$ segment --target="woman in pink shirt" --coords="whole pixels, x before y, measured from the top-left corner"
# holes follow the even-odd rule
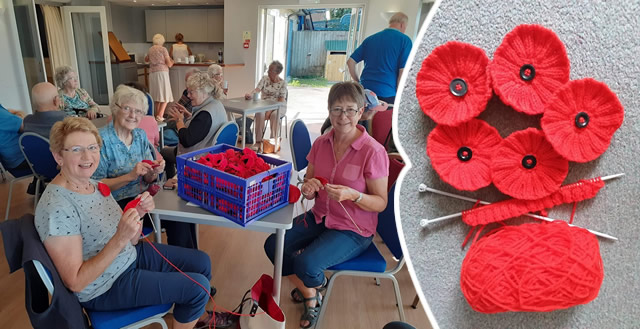
[[[144,59],[149,62],[150,67],[149,84],[149,88],[151,96],[155,104],[157,121],[163,121],[164,112],[168,102],[172,102],[173,100],[169,75],[169,70],[174,64],[173,60],[171,59],[167,50],[163,45],[165,41],[163,34],[156,34],[153,38],[153,45],[149,50],[148,54]]]
[[[364,111],[365,98],[363,89],[359,84],[351,82],[336,83],[331,89],[328,97],[329,115],[333,128],[331,132],[320,137],[315,141],[307,158],[309,162],[304,183],[301,190],[307,200],[316,199],[312,209],[294,220],[294,227],[286,232],[282,273],[297,287],[290,293],[295,302],[303,303],[304,309],[300,324],[302,328],[310,328],[315,324],[320,308],[322,291],[328,282],[323,273],[328,268],[357,256],[367,249],[376,231],[378,213],[385,209],[387,202],[387,184],[389,161],[384,147],[369,135],[363,127],[356,124]],[[265,251],[273,263],[275,255],[275,234],[265,241]],[[321,184],[323,179],[329,182],[325,185]]]

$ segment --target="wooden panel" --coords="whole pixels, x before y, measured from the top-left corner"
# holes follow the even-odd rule
[[[113,53],[116,58],[117,62],[122,62],[131,61],[131,59],[122,45],[113,32],[108,32],[109,42],[110,51]]]
[[[207,9],[207,42],[224,42],[224,9]]]
[[[162,34],[167,39],[166,22],[166,15],[165,10],[145,10],[145,16],[146,36],[147,42],[152,42],[153,36],[158,33]]]
[[[294,77],[319,77],[324,75],[325,69],[325,64],[327,57],[327,52],[325,48],[325,40],[347,40],[347,31],[294,31],[292,37],[292,42],[291,69],[290,74]]]
[[[344,75],[342,70],[346,70],[346,54],[332,54],[328,53],[325,65],[324,77],[329,81],[344,81]]]

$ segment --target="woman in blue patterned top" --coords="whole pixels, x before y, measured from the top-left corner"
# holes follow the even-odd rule
[[[59,88],[58,92],[61,99],[60,110],[64,112],[68,115],[75,115],[84,112],[87,118],[91,119],[95,119],[99,112],[99,107],[85,90],[79,87],[79,82],[77,73],[70,66],[64,66],[56,68],[55,77],[56,83]],[[76,109],[81,112],[76,113]]]

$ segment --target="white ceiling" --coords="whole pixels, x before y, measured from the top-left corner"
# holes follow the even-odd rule
[[[214,5],[224,5],[224,0],[110,0],[110,2],[120,5],[124,6],[139,7],[146,7],[155,6],[159,7],[166,6],[191,6]]]

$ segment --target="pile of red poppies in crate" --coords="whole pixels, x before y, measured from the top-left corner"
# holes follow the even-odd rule
[[[228,149],[224,152],[215,154],[209,153],[199,158],[196,162],[215,169],[243,178],[248,178],[268,170],[271,169],[270,165],[261,158],[252,150],[246,147],[243,151],[236,151],[232,149]]]

